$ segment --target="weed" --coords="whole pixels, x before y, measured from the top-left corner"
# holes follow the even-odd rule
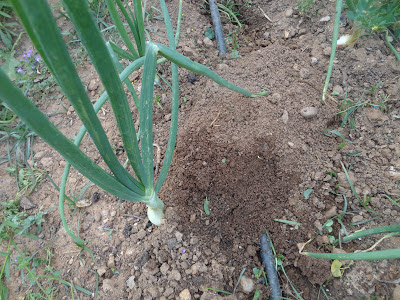
[[[242,4],[238,4],[236,3],[232,0],[224,0],[219,3],[217,3],[217,5],[222,16],[223,16],[231,23],[240,27],[242,27],[244,22],[246,21],[246,20],[243,14],[243,9],[251,7],[252,3],[251,1],[246,1]],[[205,5],[199,4],[202,8],[208,12],[209,12]],[[208,7],[208,1],[204,0],[204,1]]]
[[[14,26],[18,26],[18,24],[14,22],[3,22],[6,20],[11,18],[10,12],[12,11],[10,2],[8,0],[4,0],[0,2],[0,38],[3,43],[7,49],[7,50],[11,50],[13,47],[13,43],[12,41],[13,37],[17,37],[19,35],[14,31],[10,29],[10,28]]]
[[[315,4],[315,0],[298,0],[297,3],[297,10],[298,10],[300,15],[302,16],[309,17],[316,14],[317,12],[317,11],[314,4]]]

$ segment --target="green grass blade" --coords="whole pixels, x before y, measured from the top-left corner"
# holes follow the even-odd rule
[[[154,189],[153,152],[153,134],[152,130],[153,126],[152,121],[153,92],[154,86],[154,80],[156,72],[157,56],[157,47],[154,43],[149,43],[146,50],[145,60],[143,68],[143,73],[140,100],[140,121],[141,141],[142,155],[146,181],[146,188]]]
[[[385,36],[385,40],[388,46],[395,56],[399,63],[400,63],[400,55],[393,46],[390,41],[388,35],[388,30],[386,30]]]
[[[140,57],[144,56],[145,52],[144,54],[145,45],[144,44],[144,48],[142,44],[145,43],[145,40],[142,40],[139,31],[139,27],[137,23],[140,22],[140,17],[139,19],[132,17],[129,16],[124,6],[120,0],[116,0],[116,2],[119,8],[129,25],[130,29],[133,34],[136,44],[138,50],[139,56]],[[129,4],[126,4],[129,10]]]
[[[140,50],[139,48],[139,53],[141,53],[141,57],[145,55],[146,47],[145,37],[144,22],[141,0],[135,0],[133,1],[134,5],[134,9],[136,24],[140,39],[140,43],[137,46],[139,47],[140,44],[141,48]]]
[[[97,26],[91,17],[90,11],[87,5],[87,1],[81,0],[65,0],[64,2],[67,10],[72,21],[82,42],[85,46],[108,94],[109,99],[113,109],[124,146],[131,165],[136,175],[141,183],[146,186],[149,186],[144,176],[143,164],[141,159],[139,147],[133,120],[128,102],[117,72]]]
[[[179,78],[178,67],[175,63],[171,63],[172,73],[172,79],[173,83],[172,88],[172,101],[171,118],[171,122],[168,142],[166,151],[162,166],[155,188],[156,194],[160,190],[166,178],[169,168],[171,164],[174,150],[176,143],[176,139],[178,123],[179,103]],[[179,30],[174,38],[173,31],[171,21],[169,17],[168,11],[164,0],[160,0],[162,10],[167,30],[170,48],[176,49],[176,38],[179,34]],[[180,24],[180,15],[178,19],[178,24]],[[180,9],[182,3],[180,1]]]
[[[130,61],[134,61],[135,60],[135,56],[134,58],[133,55],[126,51],[121,48],[115,44],[111,41],[109,41],[110,45],[112,49],[120,58],[124,58],[130,60]]]
[[[180,31],[181,24],[182,10],[182,0],[179,1],[178,17],[176,29],[175,41],[175,45],[177,45],[179,41]]]
[[[0,90],[0,99],[5,102],[10,109],[16,114],[20,116],[21,120],[34,131],[47,143],[63,156],[67,160],[81,173],[94,183],[105,190],[120,198],[132,201],[140,201],[141,194],[135,193],[122,184],[114,177],[103,170],[91,160],[76,146],[69,140],[49,121],[47,117],[34,106],[9,79],[4,72],[0,69],[0,82],[2,82],[2,87]]]
[[[141,193],[138,182],[122,167],[114,153],[102,126],[94,111],[90,100],[72,62],[65,44],[55,22],[47,2],[43,0],[34,1],[22,0],[15,0],[13,3],[15,9],[37,49],[57,80],[69,100],[88,131],[104,160],[117,179],[124,185],[138,194]],[[86,21],[92,21],[92,18],[88,10],[86,2],[80,1],[86,3],[86,9],[83,9],[85,5],[79,5],[80,14],[86,11],[90,16]],[[84,23],[86,18],[82,15],[79,19]],[[78,1],[74,1],[75,5],[78,5]],[[96,32],[100,35],[97,28]]]
[[[116,56],[114,50],[113,52],[112,44],[109,42],[107,42],[106,45],[109,51],[111,57],[119,73],[123,72],[123,68]],[[129,78],[128,78],[123,81],[127,87],[132,97],[137,108],[139,107],[139,100],[136,92]],[[117,46],[116,46],[116,47],[120,48]]]
[[[106,0],[107,6],[111,16],[118,31],[119,32],[122,39],[134,58],[135,59],[139,58],[139,55],[131,41],[125,28],[122,21],[119,16],[115,5],[113,0]]]
[[[160,44],[156,44],[159,49],[159,53],[166,58],[171,61],[177,64],[178,66],[183,67],[191,71],[205,76],[211,79],[222,86],[234,91],[250,97],[257,97],[269,94],[270,92],[267,90],[263,92],[254,94],[227,81],[208,68],[202,65],[187,58],[181,54],[173,50],[172,50],[165,46]]]
[[[345,243],[350,241],[356,239],[371,235],[378,234],[396,232],[400,233],[400,225],[390,225],[386,226],[382,226],[378,227],[355,232],[343,238],[343,242]]]
[[[317,258],[339,260],[373,260],[392,259],[396,259],[400,258],[400,248],[398,249],[394,249],[382,250],[370,252],[345,253],[319,253],[303,252],[302,254],[312,257]]]
[[[333,63],[335,55],[338,37],[340,21],[341,12],[342,10],[343,0],[336,0],[336,5],[335,16],[333,33],[332,40],[332,45],[330,59],[326,78],[322,96],[322,103],[325,103],[325,97],[332,72],[333,67]]]

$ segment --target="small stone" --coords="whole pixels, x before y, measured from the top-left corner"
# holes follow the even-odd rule
[[[179,299],[182,300],[191,300],[191,295],[189,290],[187,289],[183,290],[179,295]]]
[[[333,92],[334,92],[339,95],[343,95],[344,94],[344,90],[343,89],[340,85],[335,85],[333,88]]]
[[[311,57],[311,65],[316,65],[318,63],[318,59],[315,57]]]
[[[177,239],[175,238],[170,238],[172,239],[168,239],[166,243],[167,243],[167,246],[169,250],[173,250],[176,249],[177,245],[176,246],[177,242]]]
[[[112,284],[112,280],[110,279],[104,279],[103,282],[103,291],[107,293],[107,292],[115,290],[114,289]]]
[[[254,284],[253,280],[245,276],[242,276],[240,283],[243,291],[244,292],[248,294],[252,292],[254,289]]]
[[[330,218],[331,218],[336,215],[337,215],[337,208],[338,207],[334,206],[332,207],[325,213],[325,217],[329,219]]]
[[[196,219],[196,214],[192,214],[190,217],[190,223],[193,223]]]
[[[96,79],[92,79],[89,83],[88,87],[88,91],[94,91],[99,87],[99,83]]]
[[[111,268],[115,268],[115,259],[113,254],[110,254],[109,257],[107,264],[108,267]]]
[[[314,225],[318,230],[322,232],[323,229],[322,226],[321,222],[318,220],[317,219],[314,223]]]
[[[143,239],[146,235],[146,231],[143,229],[142,229],[136,234],[136,238],[139,240]]]
[[[100,277],[103,276],[106,272],[106,268],[104,267],[99,267],[97,270],[97,272]]]
[[[323,49],[323,55],[330,57],[331,53],[331,49],[333,49],[329,46]]]
[[[175,235],[177,242],[182,242],[183,236],[183,234],[177,231],[176,230]]]
[[[194,57],[194,50],[191,48],[187,46],[186,45],[183,49],[183,54],[188,57]]]
[[[167,263],[163,263],[160,268],[160,270],[161,274],[166,275],[169,269],[169,265]]]
[[[277,93],[274,93],[270,96],[272,97],[269,97],[271,103],[274,104],[275,104],[281,100],[282,98],[281,94]]]
[[[170,121],[171,119],[171,113],[169,113],[165,115],[164,118],[165,121]]]
[[[304,118],[309,119],[315,117],[318,113],[318,109],[315,107],[304,107],[300,112],[300,113]]]
[[[288,117],[288,113],[285,109],[281,117],[281,119],[284,124],[287,124],[288,123],[289,115]]]
[[[135,280],[135,276],[130,276],[126,282],[127,285],[130,290],[131,288],[131,290],[135,288],[136,287]]]
[[[294,148],[295,146],[296,145],[292,142],[288,142],[288,146],[291,148]]]
[[[206,37],[203,39],[203,42],[206,48],[210,48],[214,47],[214,45],[211,39],[210,39]]]
[[[264,32],[263,36],[266,41],[268,41],[270,37],[270,33],[266,31],[267,32]]]
[[[369,108],[371,109],[367,109],[366,114],[367,118],[372,122],[379,124],[389,120],[388,116],[385,114],[379,109],[373,108]]]
[[[323,17],[318,21],[322,22],[326,22],[330,21],[330,16],[326,16],[324,17]]]
[[[306,68],[301,68],[299,72],[299,74],[302,79],[306,79],[310,77],[310,71]]]
[[[22,196],[19,203],[21,207],[25,210],[28,210],[36,207],[36,205],[30,201],[27,197],[23,196]]]
[[[181,280],[181,276],[180,272],[176,269],[173,269],[169,274],[168,278],[169,280],[173,280],[180,281]]]
[[[341,172],[337,174],[338,176],[338,180],[340,184],[341,187],[346,188],[350,188],[350,184],[345,173],[343,172]],[[353,186],[355,185],[356,181],[357,181],[355,176],[353,172],[352,171],[348,171],[347,173],[350,180]]]
[[[35,161],[42,159],[45,155],[45,151],[41,151],[37,152],[34,156],[34,160],[37,160]]]
[[[253,257],[256,256],[256,248],[252,245],[248,245],[247,250],[246,248],[246,252],[250,255],[249,256]]]
[[[355,215],[354,217],[353,215],[352,222],[353,223],[357,223],[363,220],[363,217],[360,215]]]
[[[285,12],[285,16],[287,17],[291,17],[293,14],[293,9],[291,8],[287,9]]]

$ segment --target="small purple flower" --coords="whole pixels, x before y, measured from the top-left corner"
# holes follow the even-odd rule
[[[42,247],[40,243],[38,241],[38,247],[41,248]]]
[[[182,254],[186,253],[187,249],[183,249],[181,252],[181,254]]]
[[[32,55],[32,51],[30,47],[27,52],[28,57],[30,57]]]
[[[36,69],[36,67],[35,66],[31,66],[31,69]]]
[[[40,56],[36,56],[35,62],[36,61],[38,63],[40,63]]]
[[[23,72],[24,71],[20,68],[17,68],[16,72],[22,74]]]
[[[14,260],[14,262],[17,262],[18,261],[16,257]]]

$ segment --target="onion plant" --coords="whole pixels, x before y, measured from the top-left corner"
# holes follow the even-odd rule
[[[84,245],[82,241],[69,230],[64,215],[65,185],[71,165],[96,185],[119,198],[135,202],[144,202],[147,206],[148,217],[153,224],[159,225],[163,217],[164,204],[157,195],[167,175],[175,145],[177,130],[179,101],[178,66],[206,76],[223,86],[247,96],[254,97],[268,94],[268,90],[258,94],[254,94],[228,82],[206,67],[190,60],[176,51],[178,32],[175,36],[164,0],[160,0],[168,35],[169,47],[144,40],[143,11],[140,0],[133,0],[133,11],[119,0],[107,0],[108,9],[129,51],[125,51],[113,43],[105,43],[91,14],[86,0],[62,0],[63,5],[91,59],[106,91],[93,106],[75,68],[48,4],[45,0],[12,0],[12,4],[26,31],[40,55],[54,76],[82,122],[83,126],[73,141],[64,136],[48,119],[12,82],[4,72],[0,70],[0,100],[19,117],[46,142],[63,156],[67,161],[60,187],[59,205],[63,225],[78,245]],[[157,180],[155,180],[153,164],[153,142],[152,115],[154,80],[157,64],[167,60],[172,62],[172,105],[170,134],[161,170]],[[116,157],[104,130],[97,116],[98,111],[109,98],[129,162],[135,174],[130,174]],[[103,169],[82,152],[79,145],[87,130],[110,172]],[[136,133],[130,106],[122,84],[126,83],[138,109],[140,129]],[[130,74],[143,65],[142,84],[139,98],[136,94],[128,78]],[[136,48],[131,42],[122,21],[119,17],[116,8],[118,6],[128,23],[135,40]],[[123,71],[117,56],[127,58],[132,61]],[[157,61],[157,55],[164,57]]]

